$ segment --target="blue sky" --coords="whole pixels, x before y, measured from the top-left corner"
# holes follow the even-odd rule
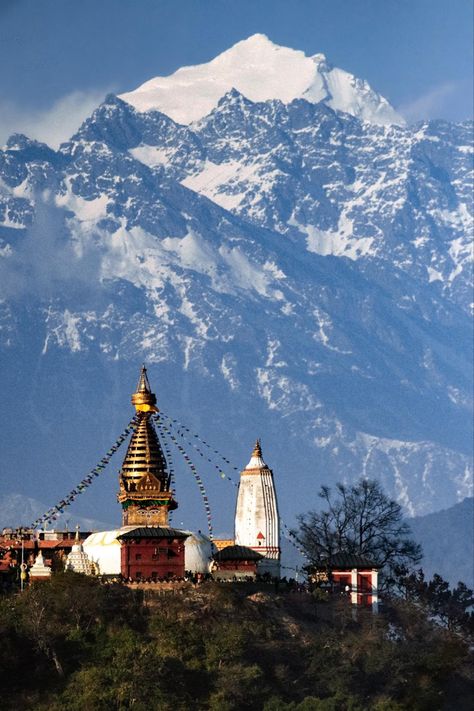
[[[171,73],[180,66],[207,61],[236,42],[256,32],[264,32],[276,43],[303,50],[308,54],[323,52],[332,63],[366,79],[411,120],[422,118],[444,118],[460,121],[472,115],[473,17],[474,3],[470,0],[133,0],[0,0],[0,142],[16,129],[53,142],[55,133],[66,138],[110,90],[119,93],[134,88],[153,76]]]

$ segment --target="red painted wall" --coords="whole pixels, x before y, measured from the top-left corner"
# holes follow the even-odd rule
[[[361,573],[359,572],[357,577],[358,599],[358,604],[366,606],[372,606],[372,576],[371,572],[367,573]]]
[[[357,604],[363,606],[372,606],[372,571],[357,571]],[[349,594],[352,589],[351,582],[351,573],[347,571],[332,571],[332,577],[334,585],[340,587],[341,592],[344,591],[345,586],[348,585],[350,589]]]
[[[121,553],[121,573],[125,578],[140,579],[161,579],[173,576],[184,577],[185,562],[184,555],[184,539],[148,539],[133,539],[122,542]]]

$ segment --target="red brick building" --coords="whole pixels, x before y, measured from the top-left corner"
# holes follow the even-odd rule
[[[327,584],[333,593],[347,595],[352,604],[371,608],[375,613],[378,608],[378,578],[379,566],[365,556],[340,552],[334,555],[322,564],[307,567],[309,578],[312,583],[319,584]]]
[[[184,576],[185,566],[185,548],[184,544],[188,534],[181,531],[167,527],[151,527],[140,527],[124,533],[117,537],[121,543],[121,573],[124,578],[134,580],[157,580],[175,577],[180,578]]]

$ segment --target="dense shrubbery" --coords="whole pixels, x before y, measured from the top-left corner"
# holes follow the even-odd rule
[[[360,611],[355,621],[346,600],[333,605],[316,604],[309,594],[254,593],[245,586],[207,584],[173,595],[143,594],[120,585],[102,585],[95,579],[66,572],[31,587],[22,594],[9,595],[0,599],[0,679],[3,709],[30,708],[38,711],[124,709],[171,711],[205,709],[220,711],[247,709],[267,711],[386,711],[471,708],[473,690],[468,645],[461,634],[436,624],[424,612],[421,604],[398,599],[377,617]]]

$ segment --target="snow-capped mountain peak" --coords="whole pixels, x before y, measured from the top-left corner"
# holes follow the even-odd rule
[[[135,90],[121,95],[122,99],[140,111],[159,110],[180,124],[189,124],[209,114],[222,96],[234,88],[250,100],[256,102],[278,99],[287,104],[297,98],[303,98],[313,103],[324,102],[333,109],[343,111],[369,122],[384,125],[394,124],[403,125],[404,121],[387,100],[372,89],[366,81],[328,63],[324,54],[319,53],[309,57],[302,51],[277,45],[262,34],[256,34],[239,42],[207,63],[194,66],[182,67],[169,77],[156,77],[146,82]]]

